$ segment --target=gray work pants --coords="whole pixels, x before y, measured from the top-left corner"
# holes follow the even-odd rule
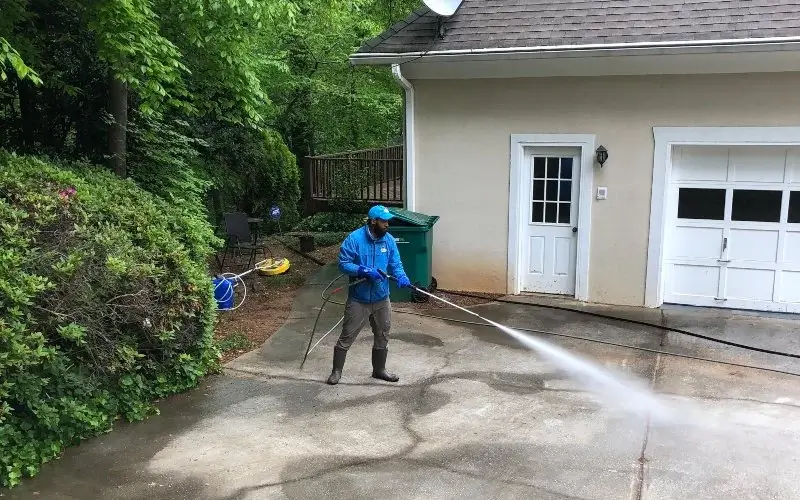
[[[348,299],[345,307],[343,324],[341,333],[336,345],[340,349],[348,350],[368,321],[371,326],[374,337],[373,348],[380,349],[387,349],[388,337],[391,326],[391,306],[389,298],[383,301],[372,304],[366,304]]]

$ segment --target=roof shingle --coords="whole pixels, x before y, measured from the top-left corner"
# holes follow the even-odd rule
[[[605,0],[595,1],[573,0],[464,0],[458,11],[445,21],[446,36],[442,39],[435,38],[437,18],[427,7],[421,8],[379,36],[363,44],[358,53],[393,53],[475,49],[496,49],[520,47],[713,40],[800,36],[800,0]]]

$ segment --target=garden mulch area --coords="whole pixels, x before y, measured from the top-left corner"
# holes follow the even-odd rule
[[[289,316],[296,293],[306,282],[309,276],[320,268],[319,264],[294,252],[278,241],[270,241],[269,248],[275,257],[289,257],[292,266],[286,274],[275,276],[263,276],[252,272],[246,279],[248,286],[245,302],[235,311],[220,311],[214,337],[225,345],[222,362],[226,363],[243,354],[259,347],[282,326]],[[468,307],[488,303],[503,295],[475,293],[483,298],[473,298],[437,291],[436,295],[463,307]],[[419,313],[430,313],[452,307],[431,297],[427,303],[398,303],[396,307]],[[334,263],[340,247],[335,245],[319,248],[308,254],[323,263]],[[238,266],[230,265],[226,261],[226,271],[240,273],[247,262],[246,256]],[[241,301],[240,285],[236,290],[235,305]],[[293,248],[297,249],[295,242],[289,241]],[[255,290],[251,287],[255,280]]]
[[[215,335],[218,341],[228,340],[227,344],[231,349],[224,352],[222,362],[225,363],[249,351],[259,347],[284,324],[290,313],[297,291],[303,286],[310,275],[319,269],[319,264],[292,251],[281,243],[270,241],[269,248],[275,257],[287,257],[291,263],[290,269],[284,274],[275,276],[264,276],[253,272],[244,279],[248,285],[247,293],[244,303],[236,310],[219,312]],[[310,255],[323,262],[334,262],[338,253],[338,245],[315,249]],[[230,267],[226,261],[226,271],[239,273],[243,272],[242,265]],[[235,305],[241,301],[241,285],[236,288]],[[245,256],[243,264],[248,263]]]

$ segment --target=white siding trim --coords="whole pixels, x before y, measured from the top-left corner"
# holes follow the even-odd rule
[[[664,240],[666,235],[667,205],[667,196],[672,166],[672,150],[674,145],[788,145],[800,145],[800,127],[653,127],[654,149],[650,225],[645,292],[645,307],[660,307],[663,303]]]
[[[521,202],[524,190],[522,184],[522,169],[525,163],[525,147],[577,147],[581,149],[580,182],[578,199],[577,250],[575,298],[582,301],[587,301],[589,297],[589,278],[592,198],[595,149],[595,134],[512,134],[510,140],[510,169],[508,235],[508,263],[507,284],[508,294],[520,294],[519,265],[521,250],[519,214],[521,210]]]

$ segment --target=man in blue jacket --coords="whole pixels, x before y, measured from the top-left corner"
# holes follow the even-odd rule
[[[411,287],[410,281],[403,268],[395,238],[388,231],[388,221],[394,217],[384,206],[378,205],[369,210],[367,224],[349,234],[340,247],[339,258],[339,270],[350,277],[350,283],[366,277],[364,282],[349,287],[341,334],[334,348],[333,368],[327,382],[332,385],[338,384],[341,376],[347,352],[359,333],[369,320],[374,337],[372,352],[373,377],[391,382],[397,382],[400,377],[385,370],[388,348],[388,336],[391,325],[391,309],[389,297],[389,281],[380,271],[396,278],[399,287]]]

